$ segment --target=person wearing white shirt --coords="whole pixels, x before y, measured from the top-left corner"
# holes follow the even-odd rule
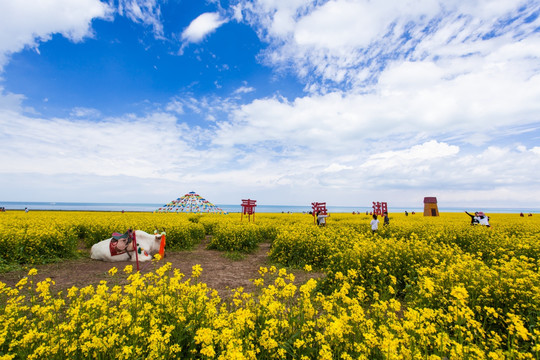
[[[377,232],[378,229],[379,221],[376,214],[373,215],[373,221],[372,219],[370,223],[372,232],[373,233]]]
[[[479,216],[479,217],[478,221],[480,225],[484,225],[485,226],[490,227],[489,220],[488,216],[484,215],[483,216]]]
[[[326,226],[326,217],[328,217],[328,215],[324,215],[319,212],[317,214],[317,222],[319,226]]]

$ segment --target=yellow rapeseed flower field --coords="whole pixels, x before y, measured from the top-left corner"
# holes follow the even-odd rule
[[[0,284],[0,359],[138,359],[540,359],[540,216],[522,218],[515,214],[491,214],[491,228],[470,225],[468,216],[457,213],[444,213],[436,218],[391,214],[390,223],[374,234],[370,231],[368,215],[331,214],[325,227],[314,226],[312,217],[305,214],[258,214],[256,223],[240,222],[240,216],[153,214],[134,213],[34,212],[30,214],[9,213],[1,214],[0,231],[1,265],[36,263],[75,256],[78,243],[90,245],[128,227],[152,232],[165,230],[174,250],[190,248],[206,235],[212,235],[210,247],[220,250],[250,252],[262,242],[271,242],[270,256],[276,266],[261,268],[259,279],[252,279],[257,289],[253,294],[237,289],[232,296],[224,298],[198,280],[203,269],[196,265],[188,278],[168,263],[154,272],[142,275],[129,266],[124,269],[110,269],[109,279],[96,286],[69,289],[64,293],[52,293],[52,279],[34,283],[35,268],[13,288]],[[325,273],[321,279],[298,284],[292,274],[280,265]],[[128,284],[120,286],[120,278]]]

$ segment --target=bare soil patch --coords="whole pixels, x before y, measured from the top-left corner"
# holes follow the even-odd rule
[[[262,243],[257,251],[251,254],[246,254],[242,260],[232,260],[226,257],[224,253],[219,251],[206,249],[209,240],[208,236],[204,241],[199,244],[194,250],[186,251],[167,252],[164,261],[140,263],[140,270],[143,274],[155,270],[160,267],[166,262],[170,262],[173,269],[179,269],[186,277],[190,277],[193,265],[200,264],[204,269],[198,281],[206,283],[209,287],[218,291],[221,297],[225,297],[230,294],[230,290],[241,287],[250,292],[255,289],[251,280],[259,277],[258,269],[262,266],[272,266],[268,255],[270,244]],[[75,286],[80,288],[91,284],[96,285],[102,280],[110,281],[109,270],[115,266],[120,272],[130,263],[136,270],[136,263],[128,261],[124,262],[106,262],[90,259],[89,253],[87,258],[68,260],[59,263],[31,266],[39,271],[34,278],[34,282],[40,281],[50,277],[55,283],[52,291],[59,291]],[[21,270],[0,274],[0,281],[5,283],[9,286],[13,286],[22,278],[27,276],[28,270]],[[294,269],[287,269],[295,275],[295,284],[301,284],[312,278],[319,278],[321,273],[308,273],[302,270]]]

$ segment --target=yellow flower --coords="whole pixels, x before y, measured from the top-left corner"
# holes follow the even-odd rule
[[[307,264],[304,266],[304,270],[307,272],[311,272],[312,270],[312,266]]]
[[[514,333],[519,336],[522,340],[528,340],[530,336],[530,332],[526,329],[523,322],[518,315],[513,315],[515,314],[508,313],[507,316],[509,320],[510,324],[509,329],[510,333]]]
[[[452,288],[451,292],[451,296],[452,296],[458,300],[464,300],[468,298],[470,296],[469,295],[466,289],[462,286],[456,286]]]
[[[133,272],[133,265],[126,265],[123,271],[125,272],[123,273],[130,274]]]
[[[72,298],[76,296],[78,289],[76,286],[73,286],[67,290],[67,296],[68,298]]]
[[[36,275],[38,272],[38,270],[34,268],[33,268],[29,270],[28,275],[31,276]]]
[[[20,288],[26,285],[28,281],[28,278],[26,277],[22,278],[16,285],[16,287]]]
[[[131,355],[133,350],[131,346],[123,346],[122,349],[122,354],[123,358],[129,359]]]
[[[162,266],[158,269],[157,268],[156,273],[161,277],[163,277],[165,273],[169,271],[171,269],[172,265],[172,263],[168,262],[166,264]]]
[[[119,270],[115,267],[112,267],[108,272],[108,273],[110,276],[114,276],[117,272]]]
[[[199,264],[197,264],[192,267],[192,277],[194,278],[198,278],[201,274],[203,270],[201,265]]]

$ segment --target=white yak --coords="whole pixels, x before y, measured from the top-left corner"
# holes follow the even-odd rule
[[[136,261],[136,255],[133,246],[133,232],[135,235],[138,251],[138,261],[142,262],[151,260],[155,254],[159,252],[162,234],[151,235],[141,230],[134,231],[130,229],[124,234],[114,233],[112,237],[95,244],[91,247],[91,258],[108,262],[127,261]]]

